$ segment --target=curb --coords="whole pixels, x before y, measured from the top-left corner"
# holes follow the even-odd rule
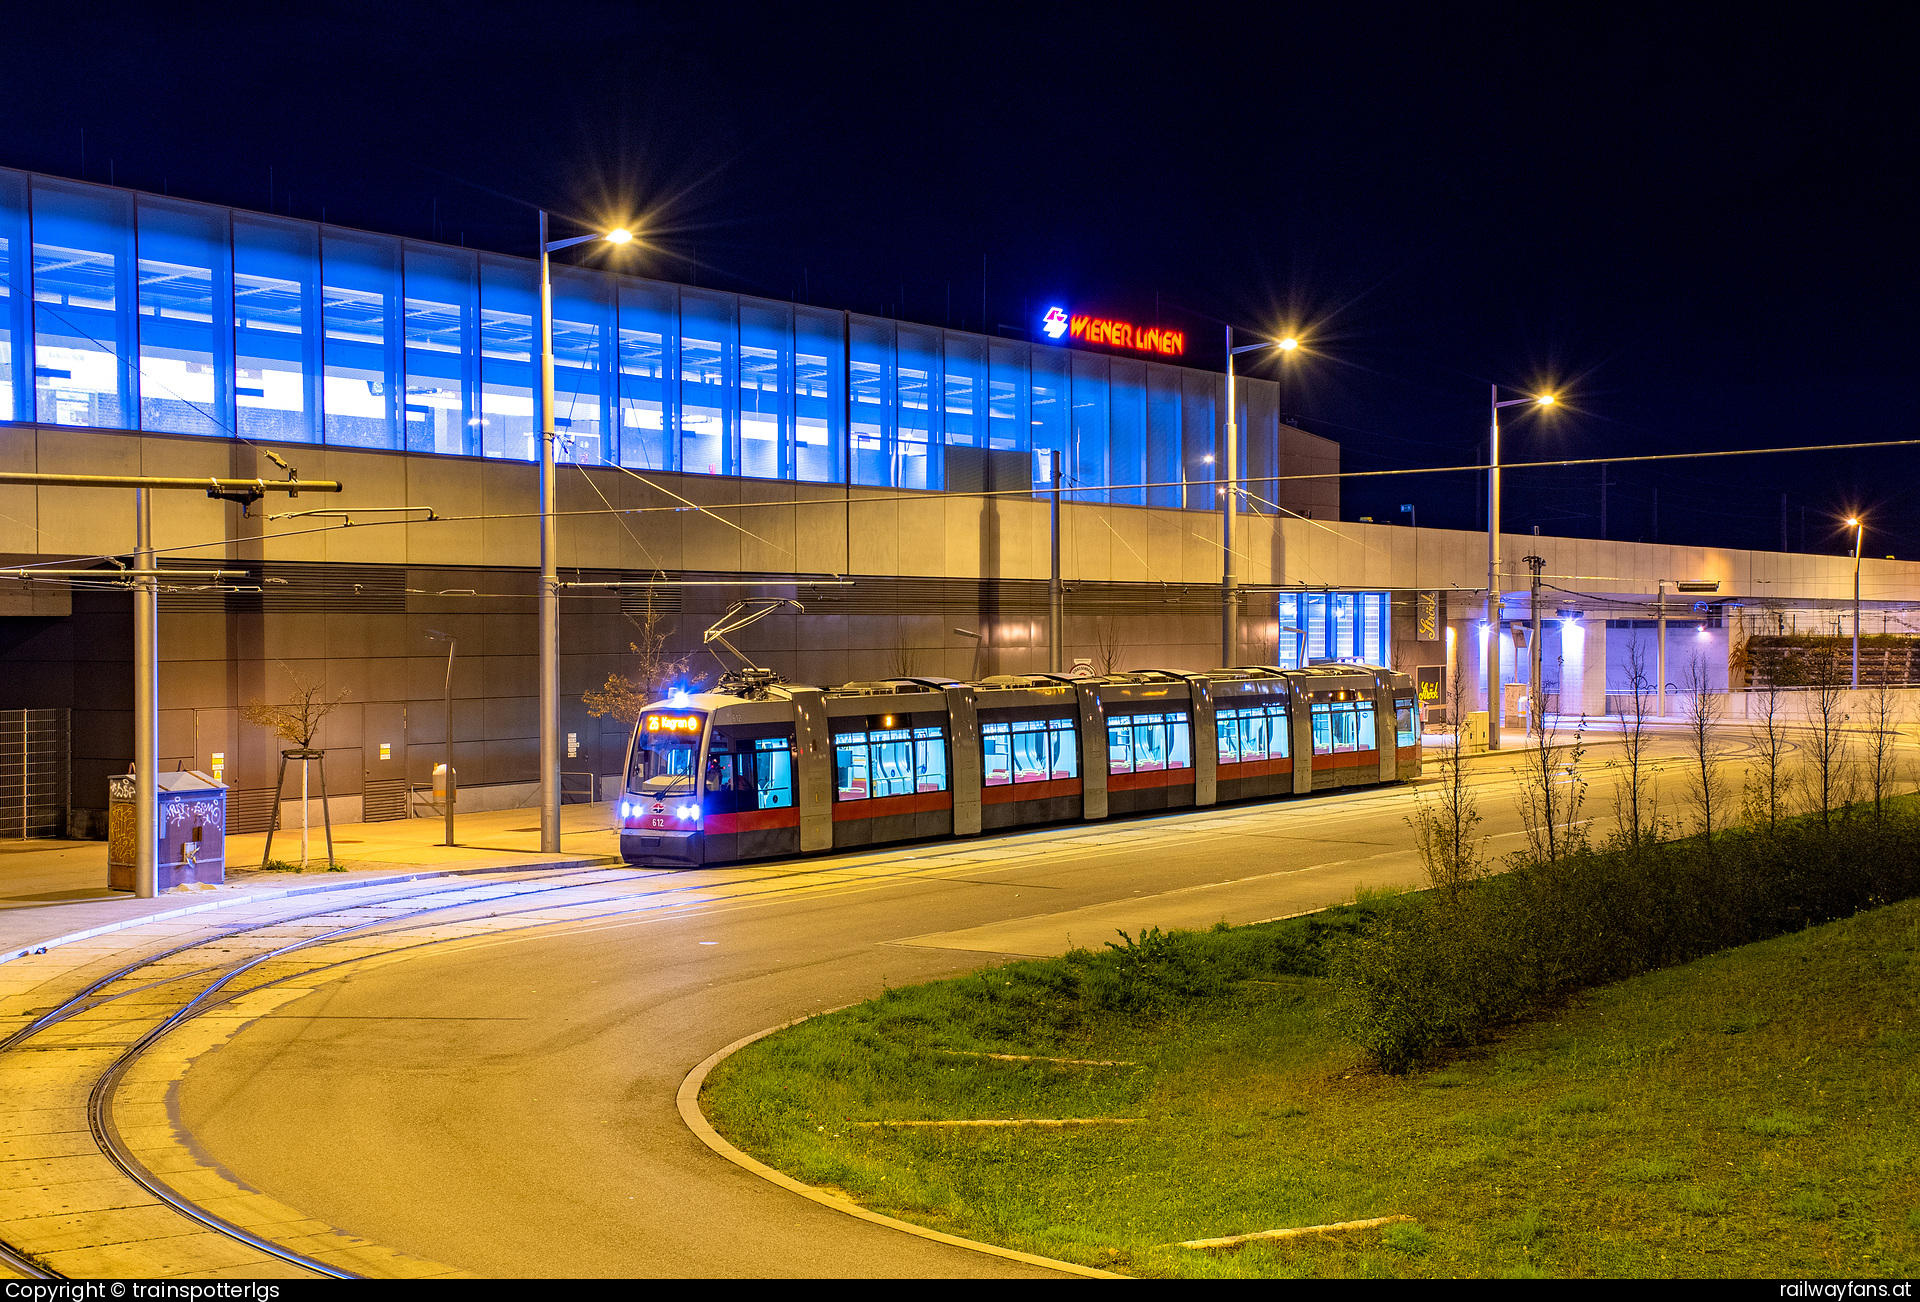
[[[679,1086],[676,1102],[684,1123],[708,1148],[748,1172],[834,1211],[931,1241],[1081,1277],[1108,1279],[1131,1278],[1110,1272],[962,1238],[877,1213],[796,1180],[738,1150],[715,1131],[699,1108],[698,1096],[711,1069],[736,1052],[778,1032],[825,1013],[807,1015],[738,1039],[709,1056],[692,1070]]]
[[[430,869],[346,882],[323,882],[293,887],[258,890],[128,918],[51,938],[27,943],[25,947],[0,951],[0,963],[123,929],[229,907],[308,895],[393,885],[434,878],[541,869],[567,869],[623,863],[618,857],[594,857],[522,865],[504,864],[464,868]]]

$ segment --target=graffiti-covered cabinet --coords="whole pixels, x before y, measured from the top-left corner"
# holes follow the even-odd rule
[[[225,876],[225,785],[198,770],[157,774],[158,820],[157,889],[163,891],[183,885],[222,883]],[[136,833],[135,776],[128,774],[109,778],[109,888],[119,890],[135,890]]]

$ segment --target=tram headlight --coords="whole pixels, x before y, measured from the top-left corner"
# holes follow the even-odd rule
[[[698,805],[685,805],[678,810],[679,817],[684,820],[697,821],[700,815],[700,809]]]

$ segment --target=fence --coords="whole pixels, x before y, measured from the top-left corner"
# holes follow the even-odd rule
[[[70,799],[69,742],[70,714],[66,709],[0,711],[0,839],[66,837]]]

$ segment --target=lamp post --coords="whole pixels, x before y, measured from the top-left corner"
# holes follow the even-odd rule
[[[1226,345],[1225,484],[1222,511],[1223,548],[1222,611],[1222,667],[1231,667],[1236,664],[1238,645],[1237,575],[1235,567],[1234,540],[1237,506],[1238,433],[1237,429],[1234,360],[1237,354],[1276,348],[1289,354],[1298,348],[1298,340],[1292,337],[1235,347],[1233,343],[1233,327],[1225,326]]]
[[[557,550],[555,461],[554,372],[552,333],[552,303],[549,254],[566,248],[600,239],[618,245],[630,242],[634,236],[625,229],[549,242],[547,211],[538,210],[538,227],[540,258],[540,319],[539,324],[541,415],[539,478],[540,515],[539,650],[540,823],[541,852],[556,853],[560,851],[560,812],[558,690],[559,591],[557,573]]]
[[[1856,690],[1859,686],[1859,646],[1861,613],[1860,608],[1860,564],[1865,522],[1857,517],[1849,518],[1848,523],[1856,528],[1856,543],[1854,548],[1852,669],[1851,686]]]
[[[1491,388],[1490,414],[1488,524],[1489,578],[1486,613],[1488,636],[1485,658],[1489,721],[1488,742],[1490,749],[1500,749],[1502,703],[1501,699],[1499,638],[1501,625],[1500,552],[1500,471],[1498,410],[1505,407],[1529,404],[1549,407],[1556,399],[1551,395],[1505,400],[1498,399],[1499,386],[1495,383]]]

